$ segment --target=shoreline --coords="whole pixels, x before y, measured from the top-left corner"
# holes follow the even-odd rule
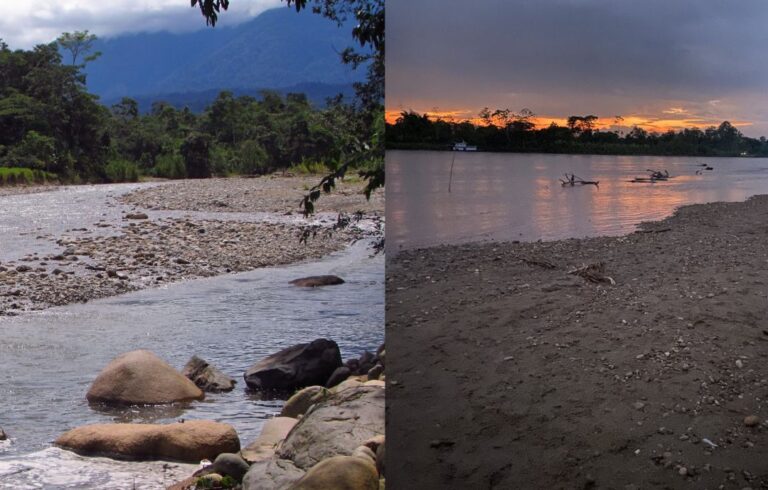
[[[108,205],[123,208],[120,221],[100,221],[85,228],[72,229],[59,236],[38,236],[55,244],[58,252],[47,254],[34,253],[0,263],[0,316],[97,299],[186,280],[289,264],[320,258],[342,249],[357,240],[381,236],[383,224],[383,198],[380,193],[370,202],[356,192],[362,184],[340,185],[339,196],[324,202],[321,197],[318,213],[329,211],[337,212],[357,206],[363,207],[367,228],[354,225],[329,233],[335,221],[319,214],[308,219],[290,217],[293,194],[300,194],[310,177],[270,177],[262,179],[222,179],[178,181],[150,186],[111,198]],[[203,216],[158,216],[152,210],[169,209],[194,213],[203,212]],[[301,233],[308,225],[318,225],[319,231],[304,244],[300,243]],[[232,219],[259,213],[265,215],[256,221]]]
[[[641,224],[639,230],[628,235],[539,242],[495,242],[440,246],[399,252],[387,262],[387,328],[390,351],[388,409],[392,461],[412,478],[406,482],[391,474],[389,485],[412,484],[426,489],[450,486],[516,488],[667,488],[692,484],[710,488],[726,485],[757,486],[768,478],[765,467],[768,406],[764,401],[768,373],[765,362],[768,331],[763,324],[768,310],[765,291],[768,277],[768,195],[737,202],[685,205],[663,220]],[[568,272],[600,262],[603,266],[583,275],[615,281],[595,282]],[[759,425],[746,427],[744,418],[758,415]]]
[[[457,153],[504,153],[527,154],[558,155],[591,156],[615,156],[638,157],[655,157],[678,158],[761,158],[768,159],[768,156],[750,155],[683,155],[656,153],[596,153],[565,151],[560,152],[554,151],[549,152],[541,151],[528,151],[493,149],[489,150],[483,149],[479,149],[471,152],[457,151]],[[451,145],[444,145],[440,148],[436,147],[408,147],[393,145],[386,147],[386,151],[423,151],[454,152]]]

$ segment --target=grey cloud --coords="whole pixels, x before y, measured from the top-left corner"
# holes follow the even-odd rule
[[[661,100],[703,101],[765,92],[768,82],[768,2],[761,0],[724,1],[710,0],[553,0],[525,1],[389,0],[387,24],[388,45],[387,74],[387,98],[396,105],[418,100],[443,101],[464,101],[463,105],[499,97],[506,92],[520,95],[506,98],[519,108],[543,100],[547,106],[567,101],[578,106],[580,100],[600,103],[602,111]]]

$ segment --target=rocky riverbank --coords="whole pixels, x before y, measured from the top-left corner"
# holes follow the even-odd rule
[[[365,212],[366,226],[352,226],[330,232],[336,220],[327,215],[322,219],[282,216],[289,212],[297,212],[299,200],[294,195],[302,195],[311,178],[266,177],[257,179],[217,179],[162,183],[117,198],[113,205],[123,208],[122,221],[101,220],[88,227],[69,230],[62,235],[47,234],[39,230],[24,232],[37,234],[37,239],[53,242],[58,252],[47,254],[34,253],[0,263],[0,314],[9,315],[24,311],[100,298],[188,279],[242,271],[318,258],[340,249],[357,239],[381,237],[383,199],[381,191],[369,203],[360,192],[362,184],[340,186],[339,194],[321,197],[322,211],[340,212],[359,208]],[[176,217],[150,212],[148,208],[206,212],[204,217]],[[317,225],[319,232],[304,244],[300,240],[307,224]],[[271,213],[255,219],[253,213]]]
[[[259,178],[236,178],[175,181],[137,191],[121,198],[125,203],[151,209],[174,210],[190,210],[220,212],[252,212],[296,213],[300,211],[299,204],[308,190],[320,181],[321,176],[316,175],[287,177],[276,174]],[[359,211],[384,215],[384,193],[380,190],[375,192],[368,202],[361,194],[365,184],[355,179],[345,182],[339,182],[332,193],[323,195],[317,205],[317,212],[352,213]]]
[[[85,456],[104,456],[132,460],[167,460],[201,464],[201,469],[172,489],[216,488],[273,489],[298,488],[311,489],[340,488],[378,490],[383,483],[384,471],[385,353],[383,344],[374,354],[369,351],[342,364],[339,346],[329,339],[318,339],[312,342],[291,346],[259,361],[245,372],[244,378],[251,390],[260,385],[253,378],[281,380],[281,387],[295,392],[285,404],[280,416],[266,421],[259,437],[242,450],[237,432],[232,426],[211,420],[183,420],[169,424],[93,424],[72,428],[56,439],[56,445]],[[86,396],[89,402],[103,408],[176,403],[180,407],[206,398],[199,386],[210,387],[209,379],[227,377],[201,359],[193,357],[185,369],[186,377],[148,350],[137,350],[120,355],[105,367],[93,382]],[[209,371],[193,375],[187,368],[205,363]]]
[[[389,466],[399,468],[388,477],[391,488],[760,488],[768,486],[768,365],[767,290],[768,274],[768,195],[741,202],[686,206],[664,221],[645,224],[639,232],[624,236],[528,243],[495,243],[441,247],[403,252],[387,263],[388,410]]]

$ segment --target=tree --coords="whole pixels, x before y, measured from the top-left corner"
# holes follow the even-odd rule
[[[58,44],[64,49],[70,52],[72,59],[71,65],[76,65],[77,59],[80,54],[86,55],[93,50],[93,45],[97,39],[97,35],[89,34],[88,30],[83,31],[76,31],[73,33],[65,32],[57,38]],[[98,58],[102,53],[97,51],[92,54],[84,58],[84,62],[89,62]]]
[[[198,133],[190,135],[184,142],[181,147],[181,154],[184,159],[186,169],[186,173],[189,178],[207,178],[211,176],[210,157],[210,140],[207,135]]]
[[[342,62],[356,67],[368,62],[366,83],[355,84],[357,98],[355,116],[357,123],[357,134],[350,134],[343,149],[342,164],[333,172],[327,175],[306,194],[301,204],[306,215],[314,212],[314,204],[323,192],[331,192],[337,179],[342,179],[350,167],[357,166],[368,167],[358,173],[367,180],[365,192],[367,197],[376,189],[384,186],[385,179],[384,156],[384,128],[383,117],[385,38],[385,19],[384,0],[285,0],[288,6],[292,6],[299,12],[309,7],[312,11],[341,25],[352,16],[358,22],[351,32],[360,49],[348,48],[342,52]],[[222,10],[227,10],[230,0],[191,0],[192,7],[198,6],[207,23],[214,26]]]

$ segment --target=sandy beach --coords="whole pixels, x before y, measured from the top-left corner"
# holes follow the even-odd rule
[[[109,205],[122,209],[122,219],[97,221],[85,228],[72,229],[61,235],[29,230],[36,238],[54,243],[58,252],[44,255],[35,253],[0,263],[0,315],[12,315],[24,311],[90,300],[189,279],[243,271],[319,258],[344,247],[358,239],[374,239],[382,234],[383,191],[378,191],[369,202],[361,192],[364,183],[341,183],[334,194],[322,196],[317,206],[318,215],[305,220],[300,213],[299,202],[308,187],[320,180],[319,176],[286,177],[270,176],[253,179],[218,179],[166,182],[112,198]],[[335,213],[362,211],[368,227],[351,226],[330,232],[335,222]],[[4,189],[0,196],[41,192],[58,192],[55,186]],[[152,210],[204,212],[205,216],[161,216]],[[299,241],[308,224],[316,225],[318,233],[306,243]]]
[[[643,224],[640,231],[626,236],[525,243],[486,243],[405,251],[387,261],[388,420],[389,468],[400,468],[388,477],[390,488],[594,488],[617,489],[671,488],[768,488],[768,364],[768,195],[741,202],[686,206],[664,221]]]

